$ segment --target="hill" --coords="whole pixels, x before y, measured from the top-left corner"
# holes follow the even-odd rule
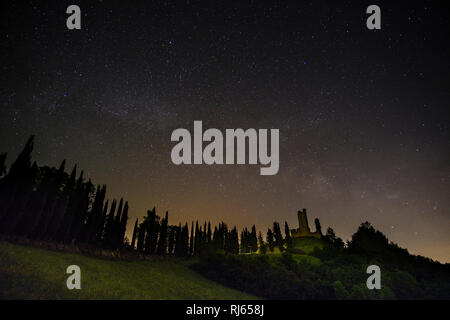
[[[369,222],[364,222],[346,245],[330,231],[323,239],[305,238],[295,239],[291,248],[284,247],[283,253],[272,252],[268,254],[257,253],[242,255],[234,255],[224,252],[216,252],[201,258],[199,262],[190,267],[209,278],[225,285],[269,299],[398,299],[402,300],[419,299],[450,299],[450,265],[437,262],[425,257],[412,255],[406,250],[391,242],[379,231],[374,229]],[[368,277],[367,268],[372,265],[380,266],[381,272],[381,290],[368,290],[366,283]]]
[[[256,297],[211,281],[191,270],[188,266],[194,261],[173,257],[156,257],[150,261],[134,261],[112,260],[86,256],[78,254],[52,251],[38,248],[22,246],[0,241],[0,299],[228,299],[232,300],[243,299],[256,299]],[[66,285],[66,267],[74,264],[81,267],[81,290],[67,290]]]

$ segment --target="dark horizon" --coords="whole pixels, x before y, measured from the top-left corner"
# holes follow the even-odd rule
[[[410,252],[450,263],[450,167],[448,115],[449,80],[447,7],[428,1],[390,3],[383,1],[378,3],[382,10],[382,29],[375,32],[365,29],[367,3],[313,4],[303,2],[293,6],[279,5],[208,8],[189,3],[176,8],[171,2],[150,6],[138,2],[132,6],[78,1],[83,14],[81,31],[69,31],[65,27],[67,1],[55,4],[30,2],[24,9],[14,2],[2,14],[2,60],[0,124],[0,152],[8,152],[7,163],[9,167],[30,134],[36,134],[33,157],[39,165],[57,166],[67,158],[66,172],[76,163],[94,183],[108,185],[107,198],[126,198],[130,205],[127,233],[129,239],[134,221],[155,206],[160,217],[169,210],[169,223],[188,222],[198,219],[216,224],[223,221],[240,229],[254,225],[263,232],[275,221],[297,228],[296,211],[306,207],[310,224],[317,216],[325,229],[330,225],[343,240],[348,240],[362,222],[369,221],[391,240]],[[205,128],[280,128],[280,167],[277,176],[260,176],[258,166],[241,165],[219,166],[196,165],[176,166],[170,160],[172,130],[179,128],[193,129],[193,120],[202,120]]]

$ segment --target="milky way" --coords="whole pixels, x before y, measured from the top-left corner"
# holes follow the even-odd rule
[[[107,183],[109,197],[125,197],[130,203],[130,225],[155,205],[160,214],[168,210],[171,224],[195,219],[226,222],[239,227],[255,225],[264,232],[276,220],[297,227],[296,212],[305,206],[310,220],[318,216],[323,227],[331,226],[346,241],[361,222],[368,220],[395,242],[409,250],[445,262],[450,261],[450,178],[448,22],[447,9],[428,1],[378,2],[382,12],[382,30],[371,31],[366,28],[366,6],[372,3],[348,2],[330,3],[298,1],[296,5],[267,5],[207,7],[189,3],[164,2],[153,6],[149,1],[116,4],[94,1],[76,1],[82,12],[82,30],[67,30],[65,20],[68,1],[49,2],[29,1],[21,5],[16,1],[2,9],[1,26],[0,151],[8,151],[9,165],[30,134],[36,134],[35,158],[40,165],[57,165],[66,157],[69,167],[76,163],[97,183]],[[207,128],[280,128],[280,167],[277,176],[260,176],[258,167],[245,165],[217,166],[198,165],[176,166],[170,160],[171,132],[177,128],[192,128],[193,120],[201,120]]]

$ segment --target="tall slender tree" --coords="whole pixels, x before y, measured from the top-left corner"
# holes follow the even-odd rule
[[[190,235],[189,250],[189,254],[192,256],[194,253],[194,223],[192,220],[191,229]]]
[[[287,221],[285,221],[285,242],[287,246],[287,248],[291,248],[292,246],[292,240],[289,227]]]
[[[260,251],[261,254],[266,254],[267,250],[267,247],[263,239],[262,233],[260,232],[259,231],[258,239]]]
[[[167,210],[164,218],[161,222],[160,235],[159,237],[157,253],[161,255],[166,254],[167,252],[167,243],[168,229],[167,231],[168,225],[168,213]]]
[[[104,231],[103,242],[105,246],[110,246],[111,242],[111,239],[114,228],[115,219],[115,212],[117,203],[117,199],[113,199],[108,216],[107,217],[106,223]]]
[[[176,226],[171,226],[169,227],[168,238],[168,253],[169,255],[174,253],[175,243],[175,236]]]
[[[315,221],[316,232],[318,232],[322,237],[322,231],[320,222],[318,218],[316,218]]]
[[[125,235],[128,219],[128,212],[129,208],[128,201],[126,201],[124,206],[122,214],[119,225],[118,224],[119,229],[117,241],[116,246],[118,247],[122,247],[124,243]]]
[[[273,233],[271,229],[269,228],[267,232],[267,240],[268,246],[271,252],[273,252],[275,244],[274,239]]]
[[[253,224],[250,236],[250,244],[251,252],[257,252],[258,248],[258,244],[256,228]]]
[[[6,162],[7,154],[6,152],[4,153],[0,153],[0,179],[6,172]]]
[[[137,234],[138,230],[137,232],[138,226],[138,217],[135,222],[135,223],[133,231],[131,246],[132,249],[135,249],[136,240]]]
[[[275,245],[281,250],[283,250],[283,239],[280,226],[278,222],[274,222],[273,227],[273,235],[275,239]]]

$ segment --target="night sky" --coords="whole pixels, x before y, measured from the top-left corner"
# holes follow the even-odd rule
[[[450,229],[449,38],[448,9],[433,1],[333,1],[328,4],[318,1],[277,2],[270,4],[220,1],[210,1],[209,6],[198,2],[110,1],[75,1],[48,1],[6,2],[1,11],[0,51],[1,71],[0,104],[0,151],[8,151],[8,167],[17,155],[29,135],[36,134],[34,158],[39,164],[57,166],[66,157],[68,172],[76,162],[96,184],[107,184],[107,198],[125,198],[130,204],[129,234],[133,221],[155,205],[160,216],[169,210],[169,224],[194,220],[217,222],[223,221],[239,228],[255,224],[264,234],[275,220],[297,228],[296,210],[307,207],[310,226],[317,216],[325,230],[329,225],[346,241],[361,223],[368,220],[391,240],[415,254],[425,255],[443,262],[450,262]],[[260,176],[259,165],[174,165],[171,161],[171,132],[177,128],[186,128],[193,132],[193,120],[203,120],[203,128],[255,128],[280,128],[280,167],[277,176]],[[66,7],[71,4],[79,4],[82,14],[82,30],[66,29]],[[382,30],[373,31],[366,29],[366,9],[372,3],[381,7]]]

